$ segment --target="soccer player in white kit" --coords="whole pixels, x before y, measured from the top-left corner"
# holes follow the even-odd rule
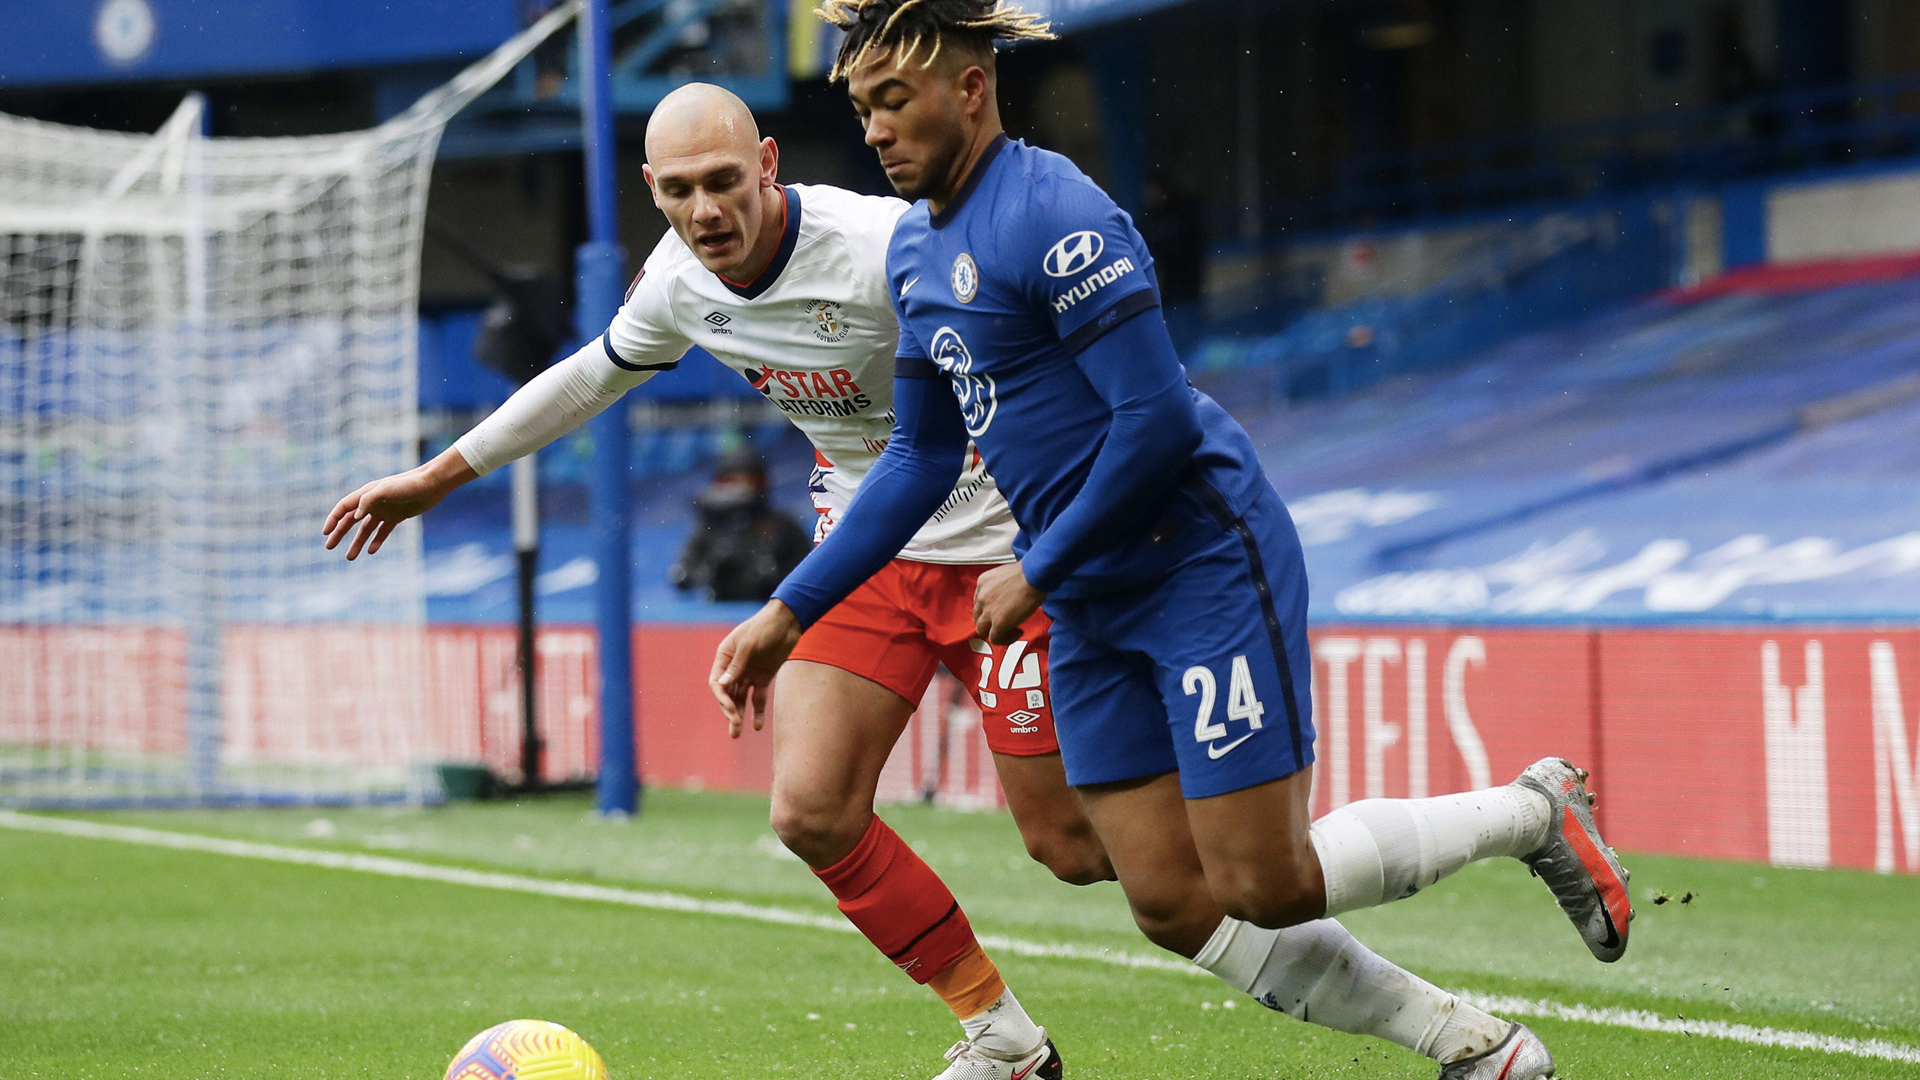
[[[648,123],[646,179],[673,228],[650,255],[606,333],[532,381],[431,463],[364,486],[340,500],[324,524],[329,550],[353,534],[347,557],[375,551],[396,524],[431,508],[455,487],[552,442],[699,345],[739,372],[807,434],[815,449],[816,542],[831,530],[890,436],[897,329],[885,268],[888,241],[907,203],[833,188],[776,184],[778,152],[737,97],[717,87],[690,83],[664,98]],[[1045,663],[1048,620],[1037,612],[1010,646],[990,646],[975,635],[972,603],[980,572],[1013,561],[1011,513],[975,453],[952,494],[895,561],[807,632],[781,678],[779,719],[774,728],[773,828],[835,894],[841,910],[888,958],[939,995],[960,1019],[966,1038],[949,1050],[944,1080],[1058,1080],[1064,1067],[1046,1032],[1029,1018],[981,947],[952,894],[926,863],[872,812],[878,775],[938,664],[944,662],[976,697],[1004,791],[1029,852],[1062,879],[1081,884],[1113,878],[1112,868],[1065,776],[1053,730]],[[751,714],[758,729],[767,711],[761,699]]]

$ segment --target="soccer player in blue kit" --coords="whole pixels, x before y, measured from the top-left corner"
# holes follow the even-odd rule
[[[1498,1019],[1367,951],[1333,917],[1406,897],[1473,860],[1510,855],[1541,875],[1596,957],[1611,962],[1625,952],[1630,914],[1626,873],[1598,835],[1583,772],[1558,757],[1535,763],[1508,786],[1424,799],[1365,799],[1309,821],[1313,753],[1305,566],[1292,522],[1238,423],[1187,381],[1162,319],[1151,257],[1129,217],[1065,157],[1006,138],[995,103],[994,42],[1048,36],[1044,22],[1003,0],[831,0],[822,14],[848,31],[836,67],[894,188],[917,204],[899,220],[888,253],[888,273],[900,322],[893,436],[836,530],[718,650],[712,684],[730,716],[764,707],[765,689],[802,630],[888,561],[947,496],[973,442],[1019,522],[1018,560],[980,576],[974,608],[980,637],[1001,642],[1042,604],[1053,620],[1052,701],[1068,781],[1079,791],[1144,934],[1277,1010],[1345,1031],[1379,1035],[1437,1060],[1444,1079],[1515,1080],[1552,1075],[1552,1056],[1526,1027]],[[1018,1070],[982,1054],[978,1076],[1006,1079]]]

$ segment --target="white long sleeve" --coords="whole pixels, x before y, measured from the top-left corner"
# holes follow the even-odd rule
[[[627,370],[610,363],[600,338],[594,339],[563,361],[551,367],[516,391],[507,401],[453,444],[475,473],[482,475],[551,443],[610,406],[626,392],[656,374],[656,370]]]

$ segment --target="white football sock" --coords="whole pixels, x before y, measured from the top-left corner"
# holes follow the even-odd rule
[[[1544,796],[1523,787],[1508,786],[1424,799],[1368,799],[1340,808],[1314,822],[1309,832],[1325,878],[1328,917],[1405,898],[1474,861],[1497,856],[1522,857],[1545,844],[1551,811]]]
[[[992,1005],[975,1016],[961,1021],[967,1040],[984,1049],[1006,1055],[1025,1055],[1037,1049],[1045,1038],[1044,1032],[1034,1023],[1008,987]]]
[[[1371,952],[1332,918],[1273,931],[1230,918],[1224,920],[1193,962],[1273,1010],[1340,1031],[1381,1037],[1445,1064],[1488,1051],[1506,1036],[1509,1025]]]

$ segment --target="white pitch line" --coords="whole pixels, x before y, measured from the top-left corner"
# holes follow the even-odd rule
[[[1862,1039],[1768,1028],[1734,1022],[1667,1017],[1647,1011],[1603,1008],[1541,1000],[1463,992],[1458,996],[1492,1013],[1607,1025],[1649,1031],[1724,1039],[1756,1045],[1814,1051],[1908,1063],[1920,1064],[1920,1048],[1878,1039]]]
[[[703,900],[674,893],[552,881],[512,874],[480,871],[393,858],[294,847],[0,810],[0,828],[160,847],[568,899],[594,901],[648,909],[717,916],[844,933],[858,932],[842,918],[744,902]],[[1544,1000],[1464,992],[1459,996],[1491,1012],[1664,1033],[1707,1037],[1755,1045],[1920,1064],[1920,1047],[1876,1039],[1862,1039],[1720,1021],[1671,1018],[1647,1011],[1597,1007]],[[1188,963],[1171,957],[1060,943],[1043,943],[995,935],[979,935],[983,947],[1025,957],[1075,960],[1197,976],[1208,974]]]
[[[726,917],[852,934],[860,932],[847,919],[736,901],[704,900],[675,893],[573,883],[431,864],[389,857],[312,849],[0,810],[0,828],[124,842],[284,863],[364,872],[387,876],[666,911]],[[1038,943],[995,935],[978,935],[982,945],[1025,957],[1070,959],[1186,974],[1206,974],[1190,964],[1173,958],[1060,943]]]

